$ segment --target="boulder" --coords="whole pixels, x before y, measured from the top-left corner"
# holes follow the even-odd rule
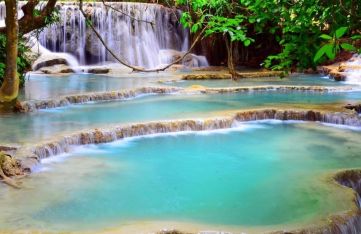
[[[2,169],[2,170],[6,176],[10,177],[23,174],[21,164],[18,160],[15,159],[11,156],[3,152],[0,152],[0,165]]]
[[[361,104],[348,104],[345,106],[343,107],[350,110],[353,110],[357,112],[357,113],[361,113]]]
[[[110,72],[110,69],[105,67],[95,67],[93,68],[85,69],[84,72],[86,72],[94,74],[106,74]]]
[[[40,71],[46,74],[61,74],[74,73],[74,70],[67,65],[65,65],[59,64],[61,65],[57,65],[46,67],[41,68]]]
[[[39,62],[37,61],[39,60],[35,61],[35,62],[33,66],[33,70],[38,70],[45,67],[48,67],[61,64],[66,65],[67,65],[67,61],[63,58],[51,58],[51,59]]]

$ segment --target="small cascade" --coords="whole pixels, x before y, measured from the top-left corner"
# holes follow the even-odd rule
[[[346,83],[352,84],[361,85],[361,56],[360,54],[356,54],[348,61],[344,64],[345,66],[345,72],[347,72],[346,79]]]
[[[130,64],[147,68],[152,68],[161,67],[163,64],[171,62],[170,58],[174,58],[185,53],[189,47],[189,32],[178,22],[181,15],[180,10],[175,10],[156,4],[121,2],[108,3],[118,11],[106,7],[100,2],[89,2],[84,5],[84,11],[90,16],[92,23],[110,48],[120,57]],[[42,31],[39,36],[39,41],[42,46],[53,52],[69,53],[76,57],[81,65],[97,64],[107,62],[114,62],[115,60],[106,50],[92,30],[87,24],[85,19],[79,9],[77,2],[63,2],[58,4],[60,16],[60,22],[53,24]],[[187,59],[183,63],[188,66],[208,66],[208,62],[204,56],[198,56],[190,54]],[[0,21],[3,21],[5,17],[5,6],[3,2],[0,2]],[[164,51],[169,51],[164,59]],[[19,2],[20,7],[25,2]],[[23,12],[19,11],[19,18]]]
[[[79,132],[72,135],[63,137],[57,140],[39,145],[25,152],[23,157],[26,158],[26,155],[35,155],[35,157],[40,159],[66,152],[74,145],[79,145],[105,143],[125,138],[153,134],[178,132],[189,131],[204,131],[231,128],[235,126],[240,122],[266,120],[280,120],[285,121],[289,120],[310,121],[316,121],[326,123],[343,125],[357,127],[361,127],[361,117],[353,114],[328,112],[308,111],[286,110],[265,109],[263,110],[238,112],[232,116],[206,119],[193,119],[153,122],[116,126],[106,129],[97,129]]]
[[[67,65],[72,69],[75,71],[79,71],[79,65],[78,61],[76,57],[69,53],[55,52],[53,52],[42,46],[36,38],[32,37],[30,37],[28,41],[28,45],[33,53],[39,55],[39,57],[35,62],[33,65],[33,70],[37,70],[40,63],[43,63],[44,61],[48,61],[52,59],[61,59],[65,60]]]

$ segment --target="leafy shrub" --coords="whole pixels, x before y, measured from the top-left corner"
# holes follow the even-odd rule
[[[25,45],[25,41],[22,39],[19,40],[18,48],[17,69],[20,81],[20,87],[24,86],[25,80],[25,76],[26,72],[30,69],[31,65],[26,55],[26,52],[30,49]],[[5,73],[6,55],[6,36],[2,34],[0,34],[0,85],[2,84],[4,77]]]

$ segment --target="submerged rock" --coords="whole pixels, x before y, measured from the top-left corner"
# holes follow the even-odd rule
[[[228,73],[213,73],[211,74],[194,74],[184,75],[182,76],[182,80],[198,80],[215,79],[231,79],[232,77],[232,75]]]
[[[195,74],[183,75],[182,78],[184,80],[201,80],[222,79],[232,79],[232,75],[227,71],[223,71],[225,72],[210,73],[200,74]],[[273,77],[277,77],[282,76],[282,72],[276,71],[255,71],[253,72],[237,72],[237,78],[256,78]]]

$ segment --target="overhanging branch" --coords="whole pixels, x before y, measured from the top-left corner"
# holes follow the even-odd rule
[[[191,52],[197,43],[202,37],[204,33],[207,28],[203,28],[201,32],[196,37],[188,51],[185,53],[179,58],[175,60],[171,63],[163,67],[154,69],[147,69],[140,67],[134,66],[128,63],[123,59],[116,55],[104,40],[100,34],[96,29],[91,22],[90,18],[87,16],[83,9],[83,0],[79,0],[79,9],[86,20],[89,26],[98,38],[105,48],[114,58],[116,60],[121,64],[127,67],[132,69],[133,72],[155,72],[164,71],[173,65],[178,63],[182,61],[185,57],[186,56],[191,53]]]
[[[26,34],[32,31],[46,26],[47,25],[46,18],[50,16],[53,13],[57,0],[49,0],[43,9],[41,9],[39,14],[35,14],[35,7],[39,4],[40,0],[28,0],[28,2],[24,5],[21,8],[24,14],[24,16],[20,19],[19,20],[19,33],[22,34]],[[0,33],[5,33],[6,31],[6,27],[1,27],[0,29]]]

